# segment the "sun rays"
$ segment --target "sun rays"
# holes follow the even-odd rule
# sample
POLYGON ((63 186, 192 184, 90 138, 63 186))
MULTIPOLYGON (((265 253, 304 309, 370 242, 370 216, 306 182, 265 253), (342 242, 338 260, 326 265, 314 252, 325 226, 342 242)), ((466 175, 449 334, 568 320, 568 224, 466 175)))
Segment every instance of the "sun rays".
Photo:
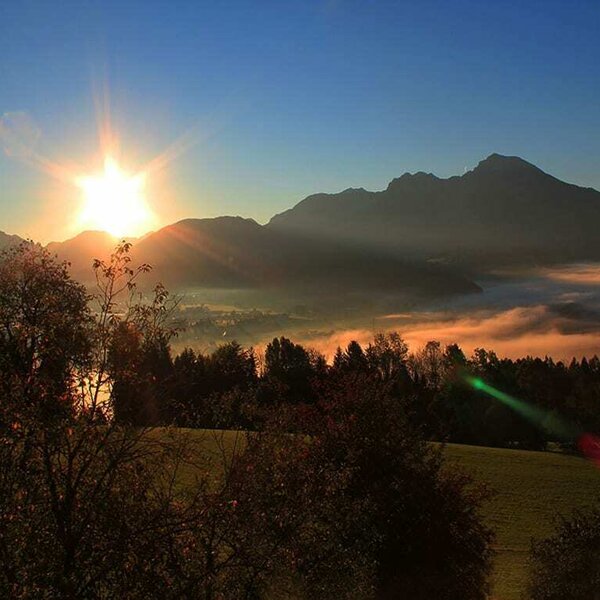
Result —
POLYGON ((118 134, 113 125, 107 82, 100 86, 94 86, 94 103, 96 115, 99 152, 95 160, 96 166, 84 160, 76 161, 50 158, 53 153, 40 148, 41 131, 28 113, 6 113, 0 116, 0 147, 7 156, 26 164, 61 184, 61 197, 53 196, 48 201, 68 209, 65 215, 64 230, 73 233, 88 229, 105 231, 117 238, 138 237, 161 225, 166 213, 172 212, 173 207, 164 202, 164 195, 157 188, 157 180, 168 165, 195 144, 202 136, 198 126, 194 126, 154 155, 133 166, 122 150, 118 134), (163 207, 158 202, 158 194, 163 195, 163 207), (126 170, 124 164, 130 165, 126 170))

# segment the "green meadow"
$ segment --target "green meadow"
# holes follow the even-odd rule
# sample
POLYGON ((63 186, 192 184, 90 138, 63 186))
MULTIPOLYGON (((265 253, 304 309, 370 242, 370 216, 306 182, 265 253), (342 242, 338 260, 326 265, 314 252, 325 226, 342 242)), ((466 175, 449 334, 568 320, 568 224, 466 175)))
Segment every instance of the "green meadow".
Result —
MULTIPOLYGON (((484 508, 484 517, 496 533, 496 560, 493 593, 493 600, 519 600, 524 597, 527 581, 527 569, 530 541, 544 537, 552 532, 554 524, 560 515, 567 516, 575 509, 589 507, 600 494, 600 471, 590 462, 578 457, 559 453, 526 451, 450 444, 446 448, 448 462, 459 465, 488 487, 493 495, 484 508)), ((244 432, 195 430, 168 430, 162 430, 161 438, 183 435, 202 448, 203 461, 206 466, 212 463, 217 479, 224 455, 230 454, 234 447, 244 445, 244 432)), ((193 480, 195 467, 183 464, 179 477, 182 483, 193 480)))
POLYGON ((574 509, 589 506, 600 494, 600 471, 591 463, 581 458, 557 453, 513 450, 459 445, 448 445, 447 450, 449 460, 457 463, 491 488, 495 494, 484 510, 485 517, 496 532, 496 561, 493 598, 499 600, 516 600, 522 598, 526 588, 528 555, 531 539, 538 539, 551 533, 555 522, 559 515, 568 516, 574 509))

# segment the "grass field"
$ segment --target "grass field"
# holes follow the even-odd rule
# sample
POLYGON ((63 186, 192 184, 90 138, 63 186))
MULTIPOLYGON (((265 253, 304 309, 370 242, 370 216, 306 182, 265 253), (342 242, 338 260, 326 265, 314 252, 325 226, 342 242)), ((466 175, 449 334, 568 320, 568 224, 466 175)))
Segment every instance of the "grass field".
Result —
MULTIPOLYGON (((521 600, 526 589, 528 556, 531 539, 544 537, 552 532, 554 523, 558 515, 568 516, 574 508, 581 508, 591 505, 596 498, 600 498, 600 471, 591 463, 581 458, 556 453, 513 450, 449 444, 446 450, 449 461, 458 464, 475 476, 478 481, 485 482, 495 494, 485 508, 484 516, 496 533, 496 559, 493 596, 495 600, 521 600)), ((219 455, 223 449, 231 450, 236 443, 243 443, 243 434, 227 431, 220 432, 196 430, 186 430, 186 434, 190 435, 201 444, 207 454, 219 455)), ((193 475, 190 471, 180 475, 185 479, 193 475)))
POLYGON ((458 463, 482 481, 486 482, 495 492, 495 496, 485 509, 485 517, 496 532, 497 557, 496 561, 493 598, 500 600, 516 600, 522 598, 526 586, 528 553, 531 539, 543 537, 552 532, 554 521, 559 514, 569 515, 574 508, 589 506, 600 494, 600 471, 592 463, 580 458, 560 454, 455 445, 448 445, 447 450, 449 459, 458 463))

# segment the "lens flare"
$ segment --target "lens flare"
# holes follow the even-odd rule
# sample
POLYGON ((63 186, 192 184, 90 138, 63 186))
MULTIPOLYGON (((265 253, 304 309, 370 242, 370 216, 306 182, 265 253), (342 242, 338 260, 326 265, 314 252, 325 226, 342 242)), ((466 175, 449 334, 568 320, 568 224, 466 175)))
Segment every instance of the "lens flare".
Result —
POLYGON ((581 453, 598 467, 600 467, 600 438, 589 433, 583 433, 578 440, 577 445, 581 453))
MULTIPOLYGON (((156 183, 155 177, 173 161, 210 132, 201 132, 199 124, 193 126, 156 156, 146 161, 144 166, 137 173, 129 175, 122 171, 114 157, 121 156, 119 138, 112 126, 112 114, 108 84, 106 73, 98 85, 94 85, 94 96, 100 151, 100 156, 105 157, 104 172, 94 175, 85 175, 87 168, 76 161, 59 162, 44 155, 38 148, 42 132, 28 114, 20 112, 0 114, 0 149, 9 156, 22 162, 50 176, 63 184, 79 187, 83 192, 83 202, 78 213, 70 213, 75 216, 65 228, 71 233, 87 229, 102 230, 118 238, 140 236, 160 225, 160 218, 149 208, 144 192, 146 181, 156 183)), ((156 202, 152 203, 163 211, 164 207, 156 202)))
POLYGON ((478 377, 468 375, 464 378, 471 387, 485 393, 501 402, 530 422, 563 441, 576 441, 577 447, 583 456, 600 468, 600 438, 590 433, 584 432, 578 427, 559 418, 554 414, 534 406, 501 391, 488 384, 478 377))
MULTIPOLYGON (((465 378, 467 383, 473 388, 483 392, 499 401, 524 418, 531 423, 562 441, 570 441, 579 440, 584 436, 595 437, 588 434, 582 434, 581 429, 560 418, 554 413, 532 405, 506 393, 488 384, 480 378, 467 375, 465 378)), ((600 446, 598 456, 600 457, 600 446)))

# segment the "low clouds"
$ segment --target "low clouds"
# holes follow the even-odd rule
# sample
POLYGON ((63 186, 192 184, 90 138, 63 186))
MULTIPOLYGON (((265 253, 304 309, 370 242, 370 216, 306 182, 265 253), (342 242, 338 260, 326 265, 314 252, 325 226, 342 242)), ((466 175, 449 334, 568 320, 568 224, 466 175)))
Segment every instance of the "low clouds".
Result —
POLYGON ((466 352, 472 352, 477 346, 495 350, 498 354, 515 358, 521 356, 530 355, 541 356, 550 355, 557 359, 568 360, 574 356, 592 355, 600 352, 600 320, 596 311, 571 303, 558 305, 540 305, 516 308, 494 312, 487 311, 472 315, 440 320, 426 323, 416 323, 408 327, 405 332, 405 337, 413 347, 420 347, 430 340, 438 340, 444 343, 458 342, 466 352))
POLYGON ((581 286, 600 286, 600 266, 597 264, 589 264, 580 264, 550 269, 547 269, 542 272, 543 276, 552 281, 574 284, 581 286))
POLYGON ((433 339, 446 344, 457 342, 468 355, 478 346, 496 351, 500 355, 515 358, 527 355, 543 356, 550 355, 559 360, 569 360, 574 356, 600 354, 600 312, 571 301, 570 303, 519 307, 506 310, 484 310, 464 315, 441 313, 414 314, 410 319, 388 315, 376 320, 374 326, 362 328, 356 327, 306 335, 299 333, 296 340, 320 351, 330 358, 338 346, 344 347, 353 339, 366 346, 372 339, 375 331, 399 331, 410 345, 411 350, 416 350, 433 339))
POLYGON ((336 319, 335 323, 325 320, 318 325, 313 324, 311 330, 291 330, 287 328, 262 337, 256 346, 261 348, 276 335, 284 335, 303 345, 317 349, 331 359, 337 347, 345 347, 353 339, 366 347, 376 332, 399 331, 414 352, 431 340, 438 340, 443 344, 458 343, 468 355, 478 346, 495 351, 498 355, 514 358, 530 355, 542 357, 548 355, 557 360, 569 361, 574 357, 600 355, 600 265, 582 264, 550 269, 541 269, 526 276, 497 277, 487 282, 481 282, 483 293, 464 296, 443 304, 418 306, 414 310, 359 317, 349 320, 336 319))

